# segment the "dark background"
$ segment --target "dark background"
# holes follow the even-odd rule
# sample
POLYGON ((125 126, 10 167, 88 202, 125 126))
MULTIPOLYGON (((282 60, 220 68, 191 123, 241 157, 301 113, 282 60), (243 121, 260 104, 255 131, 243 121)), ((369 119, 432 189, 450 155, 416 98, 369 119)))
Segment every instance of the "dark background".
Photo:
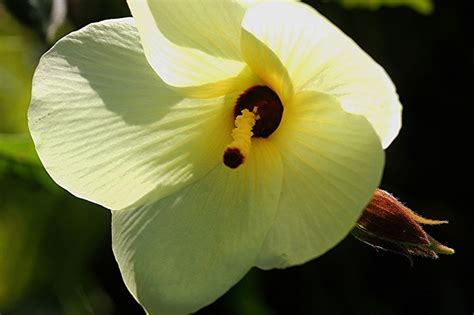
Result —
MULTIPOLYGON (((427 232, 456 251, 455 255, 443 256, 436 260, 415 258, 412 266, 406 257, 384 252, 378 252, 349 236, 329 253, 306 264, 284 270, 262 271, 255 269, 218 301, 197 314, 444 314, 473 314, 473 222, 474 224, 472 154, 474 115, 474 21, 471 0, 461 1, 435 1, 433 13, 420 12, 407 6, 383 7, 377 9, 349 8, 333 1, 326 2, 314 1, 309 2, 348 34, 366 51, 386 69, 397 87, 404 108, 402 129, 399 136, 386 151, 386 165, 382 188, 391 192, 419 213, 430 218, 450 220, 450 225, 427 228, 427 232)), ((4 154, 0 151, 0 311, 1 315, 16 314, 144 314, 125 287, 111 251, 109 212, 104 209, 73 197, 53 184, 33 158, 4 154)), ((0 1, 0 69, 15 74, 7 81, 0 75, 0 133, 21 137, 26 131, 26 116, 31 76, 39 57, 61 34, 98 20, 129 15, 124 0, 70 1, 68 19, 54 39, 46 38, 45 26, 49 10, 48 1, 42 6, 30 6, 28 1, 0 1), (13 33, 24 42, 17 52, 2 50, 13 33), (15 89, 2 90, 2 83, 20 82, 15 89)))

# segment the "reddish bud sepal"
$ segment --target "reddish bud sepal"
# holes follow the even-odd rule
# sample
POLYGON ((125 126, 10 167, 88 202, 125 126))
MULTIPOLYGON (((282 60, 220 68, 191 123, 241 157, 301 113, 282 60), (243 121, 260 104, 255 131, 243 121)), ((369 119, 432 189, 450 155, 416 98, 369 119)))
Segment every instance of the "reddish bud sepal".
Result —
POLYGON ((438 258, 437 254, 453 254, 455 250, 443 245, 434 239, 423 230, 422 225, 435 225, 449 223, 445 221, 432 220, 421 217, 405 206, 402 203, 389 193, 380 189, 377 189, 372 199, 359 219, 352 233, 356 238, 369 245, 379 249, 390 251, 410 257, 414 255, 419 256, 433 258, 438 258))

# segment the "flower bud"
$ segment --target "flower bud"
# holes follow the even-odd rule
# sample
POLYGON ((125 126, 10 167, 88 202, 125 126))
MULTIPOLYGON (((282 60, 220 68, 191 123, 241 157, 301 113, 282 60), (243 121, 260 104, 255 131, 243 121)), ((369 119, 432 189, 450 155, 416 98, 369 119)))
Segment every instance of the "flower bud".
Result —
POLYGON ((454 250, 438 242, 423 230, 422 225, 437 225, 449 222, 428 219, 420 216, 402 204, 402 203, 389 193, 380 189, 377 189, 372 199, 359 219, 352 233, 356 238, 373 247, 384 250, 390 251, 410 257, 414 255, 423 257, 438 258, 437 254, 453 254, 454 250))

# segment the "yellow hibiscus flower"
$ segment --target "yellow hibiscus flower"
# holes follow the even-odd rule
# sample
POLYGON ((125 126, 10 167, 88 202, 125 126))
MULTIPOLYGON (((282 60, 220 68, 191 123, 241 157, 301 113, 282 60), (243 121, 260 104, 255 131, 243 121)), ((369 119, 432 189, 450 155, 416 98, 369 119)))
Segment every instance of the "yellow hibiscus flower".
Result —
POLYGON ((113 249, 127 287, 149 314, 176 314, 194 312, 218 298, 255 266, 263 269, 282 268, 303 263, 325 253, 349 233, 377 188, 383 171, 384 149, 395 138, 401 125, 401 107, 394 87, 386 72, 341 31, 308 5, 296 2, 210 0, 203 1, 128 0, 133 18, 115 19, 92 24, 63 38, 43 56, 35 73, 29 117, 29 128, 44 166, 55 181, 76 196, 92 201, 112 210, 113 249))

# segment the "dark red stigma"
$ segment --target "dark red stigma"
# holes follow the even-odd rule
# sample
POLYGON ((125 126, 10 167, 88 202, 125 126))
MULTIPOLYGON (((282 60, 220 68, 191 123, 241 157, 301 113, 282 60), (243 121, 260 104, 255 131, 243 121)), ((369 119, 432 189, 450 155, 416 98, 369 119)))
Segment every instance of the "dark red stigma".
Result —
POLYGON ((235 148, 228 148, 224 153, 224 157, 223 157, 225 165, 232 169, 234 169, 241 165, 244 161, 244 157, 241 153, 239 149, 235 148))
POLYGON ((234 110, 234 116, 236 117, 241 114, 242 110, 247 109, 252 112, 256 106, 257 110, 256 114, 259 118, 256 122, 252 130, 254 137, 259 137, 266 138, 272 134, 278 127, 281 121, 283 112, 283 106, 277 94, 273 90, 266 86, 253 86, 240 95, 236 103, 234 110))

